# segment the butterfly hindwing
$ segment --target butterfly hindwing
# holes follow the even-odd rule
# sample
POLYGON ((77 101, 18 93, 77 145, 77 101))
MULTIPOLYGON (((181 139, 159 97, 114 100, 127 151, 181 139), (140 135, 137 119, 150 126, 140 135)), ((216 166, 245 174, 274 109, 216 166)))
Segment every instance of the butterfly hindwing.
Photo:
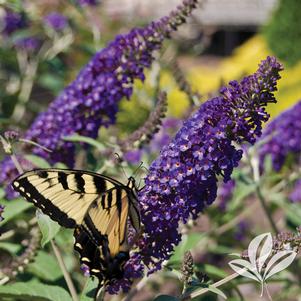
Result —
MULTIPOLYGON (((23 174, 13 181, 13 188, 29 201, 42 210, 46 214, 61 225, 65 227, 72 228, 81 224, 90 206, 108 191, 118 186, 122 186, 122 184, 115 180, 95 173, 73 170, 51 169, 37 169, 23 174)), ((113 206, 112 202, 110 205, 113 206)))

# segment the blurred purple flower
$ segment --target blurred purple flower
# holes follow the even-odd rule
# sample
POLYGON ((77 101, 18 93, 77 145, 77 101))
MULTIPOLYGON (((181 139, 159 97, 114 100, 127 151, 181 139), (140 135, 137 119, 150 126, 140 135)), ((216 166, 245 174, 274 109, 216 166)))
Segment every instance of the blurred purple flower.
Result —
POLYGON ((259 150, 261 165, 263 167, 264 159, 270 154, 272 161, 273 167, 277 172, 281 169, 289 155, 293 156, 295 160, 299 161, 301 152, 301 121, 300 117, 301 113, 301 100, 297 104, 282 113, 271 122, 268 125, 265 129, 262 136, 262 140, 267 140, 267 142, 262 145, 259 150))
POLYGON ((237 166, 242 156, 242 150, 235 147, 234 142, 241 144, 247 142, 253 144, 261 134, 262 123, 267 121, 269 116, 265 110, 267 104, 277 102, 272 92, 276 91, 276 85, 282 66, 272 57, 268 57, 260 65, 256 73, 243 79, 240 83, 233 81, 228 86, 221 89, 221 96, 212 99, 201 105, 200 109, 188 119, 170 144, 163 148, 159 157, 151 164, 149 173, 145 180, 145 186, 138 195, 144 232, 138 243, 139 251, 130 253, 133 261, 126 262, 125 269, 139 271, 133 275, 128 274, 126 279, 111 285, 111 289, 117 292, 119 287, 127 289, 126 282, 129 286, 132 279, 142 275, 144 264, 148 269, 148 274, 152 273, 162 267, 162 262, 170 257, 175 247, 181 240, 181 235, 178 230, 179 222, 186 223, 189 218, 197 218, 200 212, 216 199, 218 177, 222 176, 225 182, 229 180, 234 167, 237 166))
POLYGON ((150 144, 150 148, 151 152, 157 152, 159 151, 166 145, 171 141, 171 139, 179 128, 182 123, 182 121, 178 119, 174 118, 166 118, 163 122, 161 127, 158 133, 156 133, 150 144))
POLYGON ((242 241, 246 236, 247 232, 249 228, 249 224, 245 221, 240 221, 242 222, 239 222, 236 229, 235 230, 234 235, 234 239, 238 241, 242 241))
POLYGON ((220 188, 218 190, 218 199, 219 201, 218 206, 221 211, 225 211, 227 206, 227 204, 231 199, 233 195, 233 192, 235 188, 236 183, 235 180, 232 179, 227 182, 222 184, 220 188))
POLYGON ((32 52, 37 51, 41 44, 41 42, 38 38, 34 37, 23 37, 25 38, 20 38, 15 41, 15 47, 21 49, 25 50, 29 52, 32 52))
MULTIPOLYGON (((10 199, 14 198, 18 196, 18 193, 15 192, 11 186, 11 181, 17 177, 18 176, 18 172, 15 166, 10 157, 5 157, 3 161, 0 163, 2 163, 0 171, 0 183, 4 184, 5 186, 6 198, 10 199)), ((21 156, 17 156, 17 158, 24 170, 29 170, 33 168, 33 165, 28 161, 22 157, 21 156)))
POLYGON ((290 193, 289 198, 293 203, 300 203, 301 201, 301 180, 299 180, 295 183, 293 191, 290 193))
POLYGON ((77 0, 78 4, 81 6, 95 6, 101 1, 97 0, 77 0))
POLYGON ((0 204, 0 222, 4 220, 2 219, 4 219, 2 215, 4 211, 5 207, 5 206, 0 204))
POLYGON ((85 277, 89 277, 91 274, 90 275, 90 270, 88 266, 84 264, 82 264, 80 268, 83 273, 85 277))
POLYGON ((51 154, 38 147, 31 149, 34 153, 43 157, 52 163, 63 162, 69 166, 73 166, 75 148, 73 143, 62 140, 63 137, 71 135, 75 133, 93 138, 97 137, 100 126, 107 126, 115 122, 119 101, 123 98, 129 99, 133 91, 133 83, 135 79, 145 80, 144 69, 150 67, 153 60, 153 51, 160 49, 165 38, 181 24, 185 21, 185 18, 195 6, 196 0, 186 0, 184 5, 169 17, 165 17, 143 28, 133 29, 129 33, 119 36, 105 48, 96 54, 92 59, 81 71, 77 77, 50 105, 47 111, 39 115, 26 134, 26 138, 34 141, 53 151, 51 154), (174 22, 182 17, 181 21, 174 22), (181 15, 183 9, 185 16, 181 15))
POLYGON ((125 158, 124 159, 128 162, 132 164, 135 164, 140 163, 141 158, 142 154, 142 151, 140 150, 133 150, 126 152, 123 157, 125 158))
POLYGON ((27 25, 26 19, 24 14, 20 14, 12 11, 10 10, 5 10, 5 14, 3 20, 1 20, 2 26, 3 26, 2 31, 5 35, 9 35, 19 29, 25 28, 27 25))
POLYGON ((53 12, 44 17, 44 21, 46 25, 57 31, 62 30, 68 25, 68 23, 67 18, 63 15, 59 13, 55 12, 53 12))

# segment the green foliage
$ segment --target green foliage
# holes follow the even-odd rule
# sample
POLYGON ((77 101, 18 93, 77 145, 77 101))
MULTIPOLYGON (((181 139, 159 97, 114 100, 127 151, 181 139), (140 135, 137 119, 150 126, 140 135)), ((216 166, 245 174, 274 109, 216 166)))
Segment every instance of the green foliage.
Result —
POLYGON ((280 0, 279 5, 277 9, 274 13, 270 21, 263 31, 269 46, 274 53, 282 60, 291 66, 296 64, 301 58, 301 54, 300 50, 301 46, 301 2, 298 0, 280 0))
POLYGON ((71 297, 65 290, 58 286, 52 286, 36 282, 26 282, 22 283, 18 282, 20 283, 11 284, 4 286, 0 286, 0 298, 5 300, 24 301, 72 301, 71 297))
POLYGON ((42 248, 55 237, 60 230, 60 225, 56 222, 50 219, 50 217, 40 212, 40 210, 37 210, 36 213, 38 223, 42 234, 42 238, 41 243, 42 248))

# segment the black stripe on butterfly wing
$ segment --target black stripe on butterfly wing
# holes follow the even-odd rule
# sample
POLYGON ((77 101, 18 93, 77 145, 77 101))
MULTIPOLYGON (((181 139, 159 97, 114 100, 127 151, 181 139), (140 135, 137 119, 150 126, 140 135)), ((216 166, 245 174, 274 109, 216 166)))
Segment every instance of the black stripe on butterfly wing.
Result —
MULTIPOLYGON (((80 257, 80 262, 88 266, 90 271, 90 274, 95 276, 99 279, 100 283, 102 282, 104 277, 103 273, 105 261, 102 250, 103 247, 97 245, 91 240, 89 235, 85 231, 82 227, 76 227, 74 234, 75 241, 74 245, 74 249, 79 253, 80 257)), ((101 242, 105 245, 105 239, 101 242)))
POLYGON ((27 172, 17 178, 13 183, 13 187, 17 191, 29 201, 33 203, 52 218, 63 226, 73 228, 76 224, 80 225, 90 206, 96 199, 107 193, 101 189, 108 188, 113 189, 117 185, 123 185, 112 179, 92 173, 73 170, 49 169, 40 169, 27 172))
POLYGON ((39 208, 46 214, 56 221, 61 225, 68 228, 74 228, 76 225, 76 221, 68 216, 65 212, 61 211, 57 206, 53 205, 51 201, 43 196, 36 188, 36 187, 31 184, 26 177, 24 177, 19 179, 12 184, 14 189, 20 193, 20 195, 24 197, 28 201, 32 203, 39 208))
POLYGON ((61 184, 65 190, 69 189, 67 179, 67 174, 61 171, 59 171, 58 174, 58 180, 60 184, 61 182, 61 184))

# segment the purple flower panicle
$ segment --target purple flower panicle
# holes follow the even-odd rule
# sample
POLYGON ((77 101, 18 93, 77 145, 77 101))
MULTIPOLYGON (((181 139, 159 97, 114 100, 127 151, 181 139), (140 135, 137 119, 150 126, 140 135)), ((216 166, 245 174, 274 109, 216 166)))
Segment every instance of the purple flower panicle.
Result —
MULTIPOLYGON (((19 174, 13 162, 9 156, 5 157, 3 161, 1 162, 2 164, 0 171, 0 183, 4 184, 5 186, 6 197, 9 199, 15 198, 19 195, 10 185, 12 180, 16 178, 19 174)), ((24 158, 20 156, 17 156, 17 159, 23 168, 25 170, 29 170, 33 168, 33 165, 28 161, 24 158)))
POLYGON ((5 14, 4 15, 3 20, 1 20, 2 29, 2 33, 3 33, 8 36, 12 34, 14 32, 19 29, 25 28, 27 25, 26 19, 24 14, 20 14, 12 11, 10 10, 5 10, 5 14))
POLYGON ((40 46, 41 45, 41 41, 37 38, 32 36, 33 37, 26 37, 20 38, 15 41, 15 46, 16 48, 25 50, 29 52, 33 52, 37 50, 40 46))
POLYGON ((92 59, 81 71, 77 77, 50 105, 47 111, 39 115, 26 134, 26 138, 34 141, 54 151, 50 153, 40 148, 34 147, 32 151, 53 163, 60 161, 65 163, 69 166, 73 165, 75 148, 73 143, 65 141, 61 138, 75 133, 93 138, 97 137, 99 128, 103 126, 107 126, 115 122, 119 101, 123 98, 130 98, 133 91, 133 84, 135 79, 145 80, 144 69, 149 68, 154 59, 153 52, 160 49, 165 38, 180 25, 185 21, 185 19, 196 6, 197 0, 184 0, 184 4, 169 16, 152 23, 144 28, 133 29, 129 33, 119 36, 105 48, 96 54, 92 59))
POLYGON ((77 2, 80 6, 84 7, 85 6, 95 6, 101 1, 97 0, 77 0, 77 2))
POLYGON ((225 183, 224 182, 218 190, 218 197, 219 201, 218 206, 221 211, 225 211, 228 203, 231 199, 232 198, 236 183, 235 180, 231 179, 225 183))
POLYGON ((262 145, 259 150, 261 165, 263 166, 264 161, 267 156, 271 156, 273 167, 275 171, 279 171, 284 164, 288 156, 292 156, 295 161, 299 162, 300 158, 301 150, 301 121, 300 117, 301 111, 301 100, 297 104, 282 113, 271 122, 268 125, 264 131, 262 136, 262 140, 267 140, 267 142, 262 145))
POLYGON ((242 156, 242 150, 235 147, 234 142, 241 144, 247 142, 253 144, 261 134, 262 123, 267 121, 269 117, 265 109, 268 103, 276 102, 273 92, 276 91, 276 85, 282 66, 272 57, 268 57, 260 65, 256 73, 243 79, 240 83, 236 81, 230 82, 229 86, 221 89, 221 95, 206 102, 186 121, 171 143, 162 149, 160 156, 151 164, 149 173, 145 180, 145 186, 139 193, 140 208, 144 232, 142 237, 138 242, 139 251, 131 254, 132 261, 127 263, 124 269, 139 271, 120 282, 116 282, 111 289, 116 291, 120 287, 127 290, 126 281, 129 284, 133 278, 142 273, 144 264, 148 269, 149 274, 161 268, 162 262, 170 257, 175 247, 181 240, 181 235, 178 230, 179 222, 186 223, 189 218, 197 218, 200 212, 214 201, 217 195, 217 183, 219 177, 223 177, 224 181, 229 181, 233 168, 237 166, 242 156))
POLYGON ((51 28, 57 31, 63 30, 68 24, 67 18, 63 15, 59 13, 55 12, 51 12, 53 13, 48 14, 44 19, 45 24, 51 28))
POLYGON ((301 201, 301 180, 298 180, 294 185, 293 191, 290 193, 289 198, 291 202, 296 203, 300 203, 301 201))

